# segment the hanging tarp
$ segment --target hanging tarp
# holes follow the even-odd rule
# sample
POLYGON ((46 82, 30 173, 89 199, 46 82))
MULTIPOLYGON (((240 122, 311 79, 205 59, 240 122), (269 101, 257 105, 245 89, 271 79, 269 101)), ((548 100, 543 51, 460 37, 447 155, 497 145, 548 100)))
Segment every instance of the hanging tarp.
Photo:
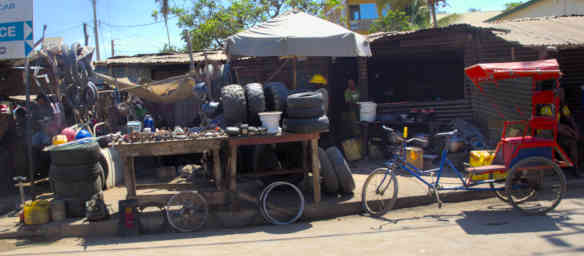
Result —
POLYGON ((157 103, 174 103, 193 97, 193 88, 196 82, 190 74, 172 77, 166 79, 140 85, 132 82, 127 78, 116 78, 105 75, 104 74, 96 73, 97 76, 103 79, 106 84, 116 87, 121 91, 125 91, 146 101, 157 103))
POLYGON ((285 13, 265 22, 231 36, 226 39, 226 53, 230 56, 254 56, 258 57, 277 56, 342 57, 371 56, 371 52, 369 44, 365 36, 356 33, 336 24, 314 16, 301 12, 291 12, 285 13))

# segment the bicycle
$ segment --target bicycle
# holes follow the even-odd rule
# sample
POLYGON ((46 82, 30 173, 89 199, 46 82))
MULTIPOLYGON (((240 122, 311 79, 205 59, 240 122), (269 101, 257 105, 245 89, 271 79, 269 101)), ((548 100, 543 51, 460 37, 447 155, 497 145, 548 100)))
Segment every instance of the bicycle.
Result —
POLYGON ((399 153, 393 155, 392 159, 385 162, 385 167, 379 168, 370 173, 364 184, 362 194, 362 203, 364 210, 373 216, 382 215, 393 208, 397 200, 398 188, 398 182, 396 176, 397 170, 404 170, 428 187, 428 194, 435 196, 439 209, 443 203, 440 199, 439 191, 454 190, 481 191, 493 191, 497 193, 497 197, 523 212, 530 214, 538 214, 545 213, 553 209, 558 205, 566 191, 566 181, 561 169, 552 160, 538 156, 525 157, 517 161, 513 166, 493 165, 475 168, 465 168, 469 173, 465 182, 465 177, 448 158, 448 143, 452 136, 457 134, 458 130, 434 134, 435 137, 446 137, 446 142, 443 148, 439 167, 426 170, 421 170, 406 161, 406 146, 415 141, 427 144, 427 140, 419 138, 413 138, 407 139, 400 136, 391 128, 383 126, 384 130, 388 131, 395 141, 399 141, 400 145, 399 153), (555 183, 551 187, 554 196, 548 206, 542 206, 543 202, 537 201, 535 206, 524 204, 530 200, 539 199, 540 194, 547 198, 543 190, 553 174, 557 175, 557 180, 551 179, 555 183), (440 179, 446 167, 450 167, 460 181, 460 185, 447 187, 440 184, 440 179), (489 179, 476 181, 469 178, 474 174, 491 174, 489 179), (492 174, 497 171, 507 174, 502 178, 493 178, 492 174), (432 178, 431 182, 422 177, 429 174, 432 178), (490 187, 476 187, 487 183, 490 187), (376 182, 376 178, 381 178, 376 182))

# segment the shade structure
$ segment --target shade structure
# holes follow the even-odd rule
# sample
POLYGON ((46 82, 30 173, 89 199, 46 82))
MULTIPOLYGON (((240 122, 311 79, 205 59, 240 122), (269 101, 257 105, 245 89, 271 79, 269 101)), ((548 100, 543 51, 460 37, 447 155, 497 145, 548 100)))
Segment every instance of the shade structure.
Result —
POLYGON ((545 60, 520 62, 493 63, 477 64, 465 68, 465 72, 477 87, 480 82, 494 81, 498 80, 525 77, 531 77, 535 80, 558 79, 561 75, 559 65, 556 59, 549 59, 545 60))
POLYGON ((278 56, 336 57, 346 57, 371 56, 371 51, 366 37, 333 23, 317 17, 302 12, 294 11, 290 11, 265 22, 231 36, 226 39, 226 53, 230 56, 253 56, 257 57, 278 56))

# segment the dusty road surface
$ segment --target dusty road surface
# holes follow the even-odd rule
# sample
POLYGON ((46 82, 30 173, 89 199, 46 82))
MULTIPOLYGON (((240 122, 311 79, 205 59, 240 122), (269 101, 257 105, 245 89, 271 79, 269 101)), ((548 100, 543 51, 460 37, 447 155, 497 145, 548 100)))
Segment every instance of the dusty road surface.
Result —
POLYGON ((441 210, 434 205, 393 211, 379 219, 357 215, 330 220, 284 226, 267 226, 186 234, 166 234, 142 236, 130 238, 69 238, 51 242, 33 243, 22 241, 0 241, 0 255, 166 255, 170 256, 189 255, 355 255, 538 255, 584 255, 584 188, 577 189, 571 188, 567 198, 563 200, 556 211, 545 216, 528 217, 511 210, 509 206, 494 198, 467 202, 446 204, 441 210))

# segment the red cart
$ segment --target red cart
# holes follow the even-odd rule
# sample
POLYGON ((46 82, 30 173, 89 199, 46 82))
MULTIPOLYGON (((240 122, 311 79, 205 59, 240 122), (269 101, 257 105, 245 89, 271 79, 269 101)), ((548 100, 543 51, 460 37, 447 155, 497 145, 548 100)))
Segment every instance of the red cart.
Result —
POLYGON ((573 167, 572 161, 561 147, 557 144, 560 100, 554 90, 537 90, 536 85, 537 81, 550 80, 555 81, 555 88, 559 88, 559 79, 562 75, 555 59, 537 61, 478 64, 465 68, 465 72, 481 92, 485 93, 483 86, 499 86, 497 82, 501 80, 526 77, 532 79, 531 115, 528 120, 514 121, 505 121, 501 138, 495 150, 495 156, 491 165, 469 168, 465 169, 472 175, 487 175, 492 178, 490 185, 494 188, 504 185, 504 189, 496 189, 497 196, 525 213, 532 214, 544 213, 553 209, 557 206, 566 192, 566 179, 560 167, 573 167), (523 127, 523 133, 519 136, 507 137, 508 127, 517 125, 523 127), (552 116, 542 116, 538 114, 538 108, 545 105, 550 106, 553 111, 552 116), (540 136, 538 131, 547 131, 551 131, 552 135, 545 137, 540 136))

